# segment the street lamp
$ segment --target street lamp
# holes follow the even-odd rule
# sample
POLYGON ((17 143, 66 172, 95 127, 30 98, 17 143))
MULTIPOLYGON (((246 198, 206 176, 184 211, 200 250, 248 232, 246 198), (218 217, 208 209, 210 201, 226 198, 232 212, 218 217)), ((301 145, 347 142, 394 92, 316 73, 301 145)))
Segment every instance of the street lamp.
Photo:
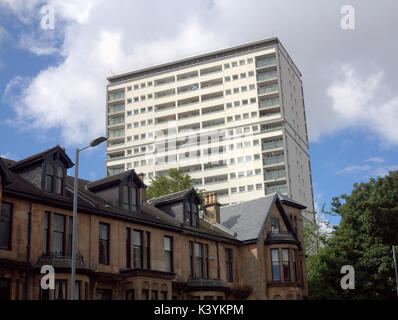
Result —
POLYGON ((108 139, 104 137, 100 137, 90 142, 89 146, 82 148, 83 149, 76 148, 75 167, 73 197, 73 220, 72 243, 72 249, 71 272, 71 300, 74 300, 75 286, 75 274, 76 252, 76 236, 77 214, 78 192, 78 175, 79 157, 79 153, 84 150, 90 147, 94 147, 107 140, 108 139))

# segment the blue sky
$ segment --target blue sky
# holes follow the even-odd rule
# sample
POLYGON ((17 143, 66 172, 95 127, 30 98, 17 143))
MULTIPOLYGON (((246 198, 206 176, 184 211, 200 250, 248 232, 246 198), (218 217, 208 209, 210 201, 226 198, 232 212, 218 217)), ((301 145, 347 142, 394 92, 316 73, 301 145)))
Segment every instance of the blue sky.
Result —
MULTIPOLYGON (((349 2, 355 10, 355 30, 343 30, 340 26, 341 8, 346 2, 338 0, 321 5, 318 1, 260 1, 230 2, 222 0, 204 1, 178 1, 168 2, 118 1, 118 7, 110 0, 64 1, 57 0, 41 1, 0 0, 0 156, 18 160, 58 144, 65 146, 70 157, 74 161, 74 148, 86 145, 92 139, 105 133, 104 110, 106 76, 140 68, 276 35, 281 41, 302 72, 306 105, 315 201, 319 207, 330 202, 332 197, 351 191, 353 183, 384 175, 391 169, 398 170, 398 96, 396 92, 398 77, 396 58, 398 50, 397 21, 394 15, 398 8, 396 2, 387 0, 376 3, 356 1, 349 2), (41 29, 41 8, 48 4, 55 12, 55 30, 41 29)), ((103 177, 105 173, 105 145, 82 152, 80 163, 80 177, 91 180, 103 177)), ((331 218, 332 223, 338 223, 338 218, 331 218)))

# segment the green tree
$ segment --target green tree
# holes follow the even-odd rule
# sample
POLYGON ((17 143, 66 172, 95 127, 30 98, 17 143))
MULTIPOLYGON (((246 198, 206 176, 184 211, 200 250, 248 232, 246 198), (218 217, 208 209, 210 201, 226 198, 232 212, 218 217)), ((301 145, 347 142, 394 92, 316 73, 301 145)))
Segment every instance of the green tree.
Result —
POLYGON ((307 259, 307 266, 311 271, 308 277, 310 296, 320 299, 396 299, 395 276, 392 255, 392 245, 398 245, 398 171, 393 171, 383 178, 372 179, 367 183, 354 184, 354 188, 351 195, 342 195, 332 200, 332 211, 341 216, 341 221, 323 247, 319 249, 318 253, 307 259), (344 265, 352 265, 355 270, 355 290, 343 290, 340 285, 340 281, 343 275, 339 272, 344 265))
POLYGON ((193 185, 193 179, 187 174, 186 174, 180 170, 176 169, 170 169, 167 176, 156 176, 155 178, 151 178, 151 183, 147 189, 147 195, 148 199, 159 197, 165 195, 176 192, 191 188, 193 185))

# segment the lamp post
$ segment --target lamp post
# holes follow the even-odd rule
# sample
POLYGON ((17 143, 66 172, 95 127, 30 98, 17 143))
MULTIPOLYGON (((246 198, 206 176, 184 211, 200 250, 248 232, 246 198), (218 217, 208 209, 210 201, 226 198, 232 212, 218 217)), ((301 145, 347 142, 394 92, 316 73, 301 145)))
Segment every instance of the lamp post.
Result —
POLYGON ((72 243, 72 248, 71 271, 71 300, 74 300, 75 286, 76 249, 76 236, 77 214, 78 192, 78 175, 79 157, 79 153, 84 150, 90 147, 94 147, 107 140, 108 139, 104 137, 100 137, 90 142, 90 144, 82 149, 76 148, 75 165, 74 183, 73 196, 73 220, 72 243))
POLYGON ((395 249, 395 248, 394 244, 392 247, 393 251, 393 256, 394 266, 395 272, 396 282, 397 296, 398 294, 398 276, 397 261, 395 249))

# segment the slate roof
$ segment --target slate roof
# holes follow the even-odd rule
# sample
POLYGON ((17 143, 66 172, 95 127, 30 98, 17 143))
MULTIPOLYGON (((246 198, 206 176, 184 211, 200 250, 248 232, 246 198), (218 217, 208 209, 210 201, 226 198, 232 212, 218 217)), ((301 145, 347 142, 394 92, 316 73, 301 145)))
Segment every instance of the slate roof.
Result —
POLYGON ((134 169, 132 169, 127 171, 101 179, 91 182, 88 181, 87 186, 89 190, 95 189, 98 187, 108 185, 121 180, 125 177, 131 175, 135 178, 135 181, 139 187, 143 187, 145 188, 146 186, 138 176, 134 169))
POLYGON ((46 150, 23 159, 19 161, 13 161, 12 165, 11 166, 12 168, 17 169, 29 164, 35 163, 37 161, 44 159, 45 155, 46 155, 51 152, 58 149, 64 154, 64 158, 66 165, 67 163, 67 168, 73 167, 73 163, 70 159, 65 153, 63 149, 58 145, 54 147, 46 150))
POLYGON ((275 193, 253 200, 228 206, 221 207, 220 216, 220 221, 223 226, 237 233, 237 239, 243 241, 257 239, 262 231, 266 220, 278 195, 275 193))
MULTIPOLYGON (((148 200, 148 204, 149 203, 156 206, 158 204, 163 203, 168 203, 184 199, 188 197, 193 191, 194 193, 194 188, 189 188, 191 189, 187 189, 180 191, 176 192, 166 195, 154 198, 148 200)), ((197 201, 200 201, 199 197, 197 201)))
MULTIPOLYGON (((216 237, 230 241, 237 240, 226 233, 216 228, 212 228, 208 223, 203 222, 200 229, 183 225, 177 220, 169 215, 165 212, 148 203, 143 202, 141 214, 133 214, 114 205, 90 191, 87 186, 94 183, 80 178, 78 181, 79 197, 78 208, 79 212, 84 212, 126 220, 134 222, 176 230, 178 232, 185 232, 198 234, 203 237, 216 237)), ((74 177, 67 175, 66 182, 66 196, 61 196, 56 194, 44 192, 23 178, 17 172, 9 169, 14 166, 16 162, 11 160, 0 157, 0 160, 8 176, 8 180, 13 182, 3 187, 4 192, 12 196, 22 197, 50 205, 67 209, 72 210, 73 206, 73 187, 74 177)), ((131 170, 115 177, 101 179, 99 184, 96 180, 94 185, 98 185, 119 179, 123 176, 131 174, 131 170)), ((184 194, 188 194, 194 189, 190 189, 179 193, 184 194)), ((158 198, 159 204, 161 203, 158 198)))

